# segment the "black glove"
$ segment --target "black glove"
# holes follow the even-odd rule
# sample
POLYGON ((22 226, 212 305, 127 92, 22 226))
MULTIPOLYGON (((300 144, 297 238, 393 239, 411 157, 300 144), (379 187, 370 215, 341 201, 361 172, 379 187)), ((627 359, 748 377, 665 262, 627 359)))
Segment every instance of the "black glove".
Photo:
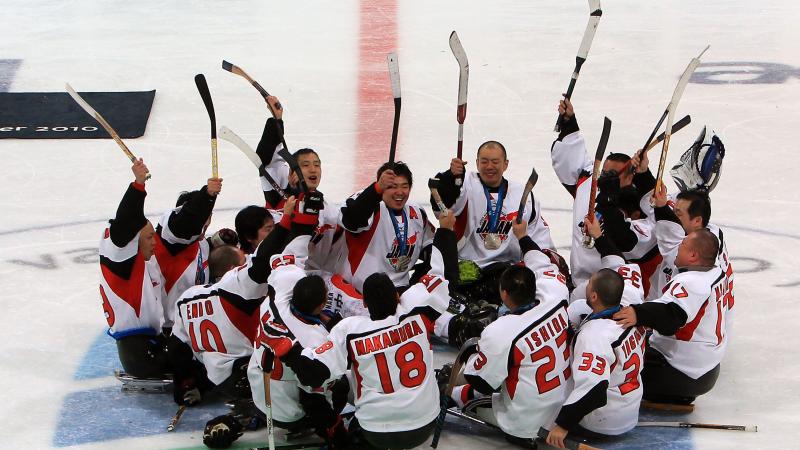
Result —
POLYGON ((620 180, 618 174, 613 170, 611 171, 604 171, 598 179, 598 183, 597 206, 613 206, 617 204, 620 188, 620 180))
POLYGON ((303 204, 302 213, 307 214, 318 215, 324 209, 324 205, 323 194, 318 191, 313 191, 305 194, 303 200, 303 204))
POLYGON ((448 341, 451 346, 456 348, 460 348, 462 344, 472 337, 479 337, 486 326, 487 326, 497 318, 497 306, 484 301, 469 304, 462 312, 452 317, 448 326, 448 341))
POLYGON ((207 422, 203 435, 203 443, 210 448, 226 448, 230 447, 232 443, 242 435, 242 426, 232 415, 221 415, 207 422))

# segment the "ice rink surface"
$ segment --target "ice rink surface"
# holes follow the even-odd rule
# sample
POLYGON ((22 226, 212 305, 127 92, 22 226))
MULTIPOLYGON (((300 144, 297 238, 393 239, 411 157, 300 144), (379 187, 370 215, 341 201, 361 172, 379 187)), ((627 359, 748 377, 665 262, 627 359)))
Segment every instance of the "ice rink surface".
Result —
MULTIPOLYGON (((61 92, 67 80, 79 91, 158 90, 145 136, 128 142, 152 170, 145 210, 152 219, 172 205, 178 191, 201 186, 210 175, 207 116, 192 77, 205 72, 213 96, 219 125, 227 125, 255 146, 268 111, 256 91, 241 79, 219 69, 222 58, 241 66, 285 104, 286 139, 291 148, 314 147, 323 159, 325 198, 339 200, 367 184, 388 151, 392 106, 384 54, 398 51, 404 98, 397 155, 413 169, 418 181, 411 198, 426 203, 425 179, 446 167, 455 150, 457 66, 448 46, 449 32, 457 29, 470 61, 469 103, 464 137, 466 159, 472 160, 478 144, 491 138, 505 143, 512 163, 506 177, 523 182, 533 164, 541 176, 535 191, 558 246, 568 246, 571 201, 550 168, 549 153, 558 97, 566 88, 588 15, 587 2, 574 0, 554 2, 396 1, 213 2, 4 0, 0 17, 0 92, 61 92)), ((677 117, 692 114, 693 124, 672 138, 670 167, 707 123, 719 133, 727 148, 721 181, 713 195, 713 221, 723 226, 736 277, 734 333, 715 390, 697 400, 691 421, 758 425, 759 433, 639 429, 603 448, 800 449, 796 434, 800 420, 800 366, 792 321, 799 308, 800 275, 793 261, 800 239, 796 133, 800 127, 800 26, 800 4, 786 0, 648 2, 604 1, 603 16, 573 98, 579 122, 591 149, 597 144, 604 114, 614 121, 608 150, 631 153, 643 142, 666 105, 681 71, 707 44, 711 46, 679 105, 677 117)), ((106 219, 112 216, 131 176, 129 164, 111 140, 2 140, 3 171, 0 201, 0 279, 6 290, 0 301, 0 340, 4 347, 0 365, 2 448, 170 449, 202 446, 202 424, 225 409, 218 404, 187 411, 175 434, 164 430, 176 407, 169 396, 123 395, 110 371, 120 365, 106 329, 97 289, 97 244, 106 219)), ((220 142, 220 172, 225 181, 210 230, 232 226, 236 209, 263 201, 252 165, 227 142, 220 142)), ((439 448, 482 449, 507 447, 496 434, 449 420, 439 448)), ((246 434, 242 445, 264 443, 262 432, 246 434)))

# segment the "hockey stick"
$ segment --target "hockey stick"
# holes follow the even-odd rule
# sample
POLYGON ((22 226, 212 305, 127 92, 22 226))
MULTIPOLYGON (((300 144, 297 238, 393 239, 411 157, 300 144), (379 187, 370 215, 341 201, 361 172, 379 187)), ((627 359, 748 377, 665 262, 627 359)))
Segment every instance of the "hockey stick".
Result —
POLYGON ((258 170, 260 175, 264 176, 267 181, 274 190, 286 200, 288 197, 285 191, 279 186, 277 182, 266 170, 262 164, 260 159, 257 154, 244 140, 231 130, 225 126, 222 126, 219 131, 219 137, 235 145, 253 164, 258 170))
POLYGON ((641 400, 641 407, 643 408, 656 410, 668 412, 672 412, 689 413, 693 412, 695 408, 693 404, 684 405, 680 404, 662 403, 653 402, 646 400, 641 400))
MULTIPOLYGON (((104 118, 93 108, 73 89, 69 83, 65 83, 65 87, 67 92, 70 96, 78 105, 98 122, 106 131, 122 150, 132 163, 136 163, 137 159, 121 139, 118 134, 104 118)), ((146 176, 147 181, 151 178, 149 171, 146 176)))
MULTIPOLYGON (((521 223, 528 197, 531 193, 538 180, 538 174, 535 168, 532 168, 531 174, 525 186, 519 206, 516 221, 516 223, 521 223)), ((535 216, 536 212, 534 211, 531 213, 535 216)), ((533 198, 532 203, 533 205, 533 198)))
POLYGON ((676 107, 688 83, 691 76, 700 63, 700 59, 710 46, 707 46, 697 57, 692 59, 683 73, 679 81, 674 90, 673 95, 666 109, 667 116, 666 133, 663 143, 656 181, 655 192, 660 192, 663 182, 663 174, 666 163, 666 159, 671 135, 671 130, 676 107))
MULTIPOLYGON (((572 450, 600 450, 597 448, 580 441, 568 438, 564 438, 565 448, 572 450)), ((546 443, 547 438, 549 434, 548 430, 542 427, 539 430, 537 435, 538 439, 546 443)))
MULTIPOLYGON (((458 139, 457 148, 457 158, 462 160, 463 150, 463 128, 466 115, 469 71, 469 66, 467 56, 455 30, 450 34, 449 43, 452 52, 459 66, 459 82, 457 104, 458 139)), ((462 176, 457 177, 455 181, 456 186, 461 186, 463 182, 463 173, 462 176)))
MULTIPOLYGON (((671 133, 673 134, 682 129, 686 126, 691 123, 691 119, 690 115, 686 115, 672 126, 671 133)), ((665 132, 663 132, 654 140, 652 140, 652 135, 648 140, 648 144, 644 148, 643 152, 647 152, 653 148, 659 143, 663 141, 665 137, 665 132)), ((626 169, 632 166, 632 160, 628 160, 624 165, 621 172, 624 173, 626 169)), ((660 127, 660 121, 654 132, 660 127)))
POLYGON ((431 192, 431 194, 437 207, 439 210, 441 216, 446 216, 449 210, 443 202, 439 193, 438 190, 440 183, 440 179, 436 178, 430 178, 428 182, 428 186, 431 192))
MULTIPOLYGON (((597 190, 597 182, 603 158, 608 141, 612 122, 605 116, 601 137, 596 151, 593 169, 592 176, 587 217, 593 221, 595 220, 595 210, 597 190)), ((584 238, 583 245, 590 248, 593 244, 592 238, 587 234, 584 238)))
POLYGON ((206 80, 203 74, 197 74, 194 79, 198 90, 206 109, 210 119, 211 131, 211 154, 212 178, 218 178, 217 138, 216 121, 214 107, 206 80))
POLYGON ((690 428, 716 429, 721 430, 742 431, 751 432, 757 432, 757 425, 730 425, 712 424, 696 423, 674 422, 638 422, 636 426, 639 427, 667 427, 690 428))
POLYGON ((181 405, 174 416, 173 417, 170 421, 169 425, 167 427, 167 432, 173 432, 176 427, 180 419, 185 411, 187 407, 186 405, 181 405))
POLYGON ((272 416, 271 403, 270 382, 271 374, 271 370, 268 372, 262 372, 264 387, 265 413, 266 421, 266 427, 268 442, 268 450, 275 450, 274 429, 274 425, 272 416))
MULTIPOLYGON (((585 29, 584 34, 576 58, 576 62, 567 91, 565 95, 565 99, 571 99, 572 94, 582 66, 586 59, 602 14, 600 0, 589 0, 589 19, 585 29)), ((559 132, 564 119, 560 114, 553 131, 559 132)))
POLYGON ((396 53, 390 53, 387 57, 388 66, 394 102, 394 118, 392 134, 389 157, 389 163, 393 164, 395 161, 396 148, 398 132, 401 107, 401 93, 400 82, 399 65, 396 53))
MULTIPOLYGON (((266 102, 266 100, 269 94, 260 84, 249 76, 244 70, 237 66, 227 61, 223 60, 222 63, 222 68, 227 71, 240 76, 244 78, 256 89, 257 89, 266 102)), ((273 115, 274 117, 274 112, 268 102, 268 107, 273 115)), ((280 102, 276 103, 276 107, 281 108, 280 102)))
POLYGON ((432 448, 437 448, 444 424, 448 408, 449 399, 455 386, 459 374, 468 357, 466 353, 472 351, 477 347, 478 341, 478 337, 473 337, 463 343, 455 359, 448 379, 448 383, 444 392, 440 392, 440 413, 436 420, 431 445, 432 448))

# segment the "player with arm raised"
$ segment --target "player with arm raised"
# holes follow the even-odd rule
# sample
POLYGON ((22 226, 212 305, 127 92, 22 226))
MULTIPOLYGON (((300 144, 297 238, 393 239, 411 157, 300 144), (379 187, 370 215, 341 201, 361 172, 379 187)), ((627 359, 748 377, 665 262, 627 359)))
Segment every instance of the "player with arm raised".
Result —
POLYGON ((573 302, 568 309, 571 318, 577 315, 575 310, 582 310, 587 304, 590 312, 576 324, 577 334, 573 341, 574 358, 571 367, 574 385, 559 413, 547 439, 547 443, 558 448, 564 448, 564 439, 568 433, 586 438, 596 438, 622 434, 634 428, 637 423, 642 392, 640 372, 646 339, 644 327, 624 328, 611 318, 621 307, 641 303, 643 296, 641 274, 636 264, 626 264, 613 241, 604 235, 597 220, 586 218, 587 233, 594 239, 596 250, 600 253, 604 267, 590 277, 585 291, 586 299, 573 302))
POLYGON ((144 214, 145 186, 148 170, 141 158, 133 163, 134 182, 130 183, 120 203, 114 218, 109 221, 99 245, 99 256, 101 273, 99 290, 107 323, 109 327, 108 334, 115 339, 120 361, 125 372, 134 377, 163 379, 168 371, 168 361, 165 351, 165 340, 161 332, 164 319, 161 301, 160 273, 153 257, 155 245, 155 230, 144 214))
POLYGON ((679 273, 672 278, 661 297, 642 304, 624 308, 613 316, 624 327, 643 326, 654 329, 646 351, 642 374, 644 388, 643 399, 653 402, 686 405, 691 404, 697 396, 707 393, 712 389, 718 376, 729 338, 731 318, 728 314, 729 306, 725 273, 718 265, 719 241, 713 233, 706 229, 700 229, 689 234, 680 243, 675 260, 679 273))
POLYGON ((350 433, 358 429, 369 444, 379 448, 412 448, 421 444, 431 436, 439 409, 439 397, 433 370, 433 354, 429 337, 434 323, 449 304, 448 282, 444 276, 457 262, 455 235, 452 230, 452 215, 450 220, 444 219, 435 235, 431 259, 431 270, 399 297, 391 279, 385 273, 374 273, 364 281, 364 301, 370 313, 370 317, 350 317, 342 320, 331 331, 329 340, 315 349, 294 345, 293 337, 273 327, 268 332, 268 343, 285 364, 293 369, 301 383, 311 386, 320 386, 328 380, 337 379, 349 369, 353 374, 357 425, 351 422, 350 433))

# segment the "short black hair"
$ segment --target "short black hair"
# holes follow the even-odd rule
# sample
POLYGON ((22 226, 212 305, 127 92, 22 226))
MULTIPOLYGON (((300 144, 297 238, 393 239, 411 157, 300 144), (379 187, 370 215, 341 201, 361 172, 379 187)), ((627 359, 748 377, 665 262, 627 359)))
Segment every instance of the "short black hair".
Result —
POLYGON ((479 157, 481 150, 485 148, 499 148, 502 152, 505 160, 507 160, 507 153, 505 148, 503 144, 497 141, 489 140, 480 145, 477 150, 476 157, 479 157))
POLYGON ((235 228, 236 232, 240 238, 241 249, 247 253, 253 253, 255 250, 248 240, 253 240, 257 238, 259 229, 263 227, 267 222, 274 219, 269 211, 262 206, 251 205, 244 208, 238 212, 235 218, 235 228))
POLYGON ((313 315, 315 311, 318 307, 326 302, 327 298, 327 287, 324 280, 319 275, 308 275, 298 281, 293 288, 291 303, 297 310, 306 315, 313 315))
POLYGON ((592 290, 597 294, 600 301, 605 307, 613 307, 619 305, 621 300, 624 289, 624 280, 622 276, 612 269, 604 268, 595 273, 592 279, 592 290))
POLYGON ((689 206, 687 212, 691 219, 698 217, 702 217, 702 226, 707 227, 710 220, 711 210, 711 205, 710 198, 706 192, 701 190, 689 191, 681 192, 675 197, 679 200, 685 200, 689 202, 689 206))
POLYGON ((691 233, 686 237, 692 239, 692 249, 698 253, 704 266, 712 266, 716 264, 718 253, 719 255, 719 241, 716 235, 707 229, 700 229, 691 233))
POLYGON ((515 305, 520 306, 530 304, 535 301, 536 291, 536 283, 535 274, 527 267, 519 265, 512 265, 503 272, 500 278, 500 289, 507 292, 510 298, 515 305))
POLYGON ((376 181, 378 180, 383 172, 390 169, 394 171, 395 175, 404 177, 409 181, 409 186, 413 186, 413 177, 412 173, 410 169, 406 164, 401 161, 397 161, 393 163, 387 162, 380 166, 377 172, 376 177, 376 181))
POLYGON ((622 163, 626 163, 632 159, 629 155, 622 153, 616 153, 612 152, 607 156, 606 160, 609 161, 613 161, 622 163))
POLYGON ((220 278, 233 268, 236 267, 240 264, 241 252, 237 247, 229 245, 223 245, 213 249, 210 253, 208 259, 208 266, 211 280, 214 281, 220 278))
POLYGON ((397 291, 392 281, 386 273, 379 272, 372 274, 365 279, 363 286, 363 302, 367 307, 372 320, 381 320, 396 313, 398 302, 398 296, 397 291))
POLYGON ((178 207, 183 205, 189 201, 192 197, 200 193, 199 189, 193 191, 184 191, 180 192, 178 197, 176 201, 175 207, 178 207))
POLYGON ((312 154, 316 155, 319 159, 319 154, 314 150, 310 148, 303 148, 294 152, 293 155, 296 159, 300 156, 308 154, 312 154))
POLYGON ((638 191, 633 185, 620 188, 617 199, 617 206, 630 217, 635 211, 641 211, 640 203, 641 197, 638 191))

